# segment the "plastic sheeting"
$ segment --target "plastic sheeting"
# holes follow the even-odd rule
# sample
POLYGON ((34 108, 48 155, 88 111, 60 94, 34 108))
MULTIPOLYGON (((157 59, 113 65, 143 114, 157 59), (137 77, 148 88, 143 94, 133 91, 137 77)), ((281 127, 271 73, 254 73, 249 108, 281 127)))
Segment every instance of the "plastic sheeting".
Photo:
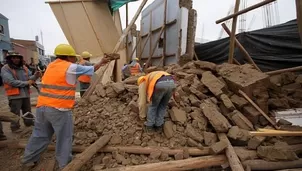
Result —
MULTIPOLYGON (((236 36, 239 41, 248 52, 252 58, 258 66, 262 71, 268 71, 300 66, 302 65, 302 47, 299 35, 298 28, 296 19, 286 23, 263 29, 250 32, 247 32, 236 35, 236 36)), ((204 44, 196 45, 195 50, 199 60, 203 60, 213 62, 219 64, 227 61, 228 57, 229 49, 229 38, 226 38, 204 44)), ((234 57, 241 63, 248 63, 244 58, 244 57, 240 50, 236 47, 234 57)))
POLYGON ((110 6, 112 11, 116 11, 117 10, 124 5, 130 2, 136 1, 138 0, 110 0, 110 6))

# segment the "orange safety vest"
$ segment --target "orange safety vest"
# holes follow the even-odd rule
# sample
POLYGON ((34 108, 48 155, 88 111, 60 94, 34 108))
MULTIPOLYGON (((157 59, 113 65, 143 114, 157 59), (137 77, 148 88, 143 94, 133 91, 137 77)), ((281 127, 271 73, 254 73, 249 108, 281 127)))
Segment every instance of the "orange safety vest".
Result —
MULTIPOLYGON (((5 82, 4 81, 4 86, 6 93, 7 96, 12 96, 21 94, 20 93, 20 91, 18 87, 14 87, 9 84, 5 82)), ((8 68, 11 72, 12 73, 14 78, 17 80, 19 80, 17 76, 16 70, 11 68, 6 64, 4 67, 8 68)), ((24 68, 27 80, 29 79, 28 73, 28 69, 24 64, 23 68, 24 68)))
POLYGON ((154 88, 159 78, 162 78, 160 77, 170 75, 169 73, 162 71, 155 71, 153 72, 152 72, 145 76, 145 79, 147 87, 146 89, 147 91, 147 99, 149 103, 150 101, 154 91, 154 88))
POLYGON ((130 67, 130 71, 132 76, 140 73, 141 72, 140 69, 140 65, 141 64, 137 63, 135 65, 130 67))
MULTIPOLYGON (((81 82, 86 83, 90 83, 91 79, 91 76, 85 75, 80 75, 82 76, 78 77, 78 80, 81 82)), ((80 65, 84 65, 86 61, 87 60, 83 60, 83 58, 79 63, 80 65)))
POLYGON ((66 74, 67 70, 71 64, 71 63, 64 60, 58 59, 55 60, 55 61, 49 64, 43 77, 42 80, 41 88, 40 93, 37 100, 37 107, 44 106, 57 108, 61 108, 70 109, 74 106, 75 100, 75 95, 76 85, 72 85, 67 83, 66 80, 66 74))

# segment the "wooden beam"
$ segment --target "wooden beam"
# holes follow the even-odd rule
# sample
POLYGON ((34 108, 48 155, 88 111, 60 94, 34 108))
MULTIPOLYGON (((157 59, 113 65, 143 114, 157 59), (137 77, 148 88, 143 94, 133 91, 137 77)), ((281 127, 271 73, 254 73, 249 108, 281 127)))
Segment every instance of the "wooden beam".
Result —
POLYGON ((240 15, 248 12, 263 6, 275 1, 277 0, 266 0, 264 1, 263 1, 254 5, 251 6, 247 8, 237 12, 221 19, 217 20, 216 23, 217 24, 221 23, 230 19, 236 17, 240 15))
MULTIPOLYGON (((237 39, 238 38, 234 37, 235 43, 239 49, 240 49, 244 56, 246 60, 254 66, 257 70, 261 71, 259 67, 256 64, 248 53, 242 45, 237 39)), ((228 27, 227 27, 225 23, 223 23, 222 26, 228 35, 231 36, 231 32, 228 27)))
MULTIPOLYGON (((108 171, 164 171, 171 170, 175 171, 190 170, 196 169, 207 168, 215 166, 219 166, 223 164, 228 161, 224 155, 217 155, 215 156, 209 156, 193 158, 183 160, 173 161, 162 162, 147 164, 134 166, 122 167, 118 168, 106 169, 108 171)), ((95 166, 94 165, 93 171, 98 171, 102 170, 103 167, 95 166)))
POLYGON ((104 135, 91 145, 85 149, 82 153, 76 156, 75 157, 62 171, 76 171, 80 170, 81 167, 88 161, 92 158, 95 153, 96 153, 110 141, 111 137, 110 135, 104 135))
POLYGON ((151 52, 151 54, 148 59, 146 63, 146 66, 149 67, 149 64, 152 58, 152 57, 154 54, 158 44, 161 38, 161 36, 164 30, 165 30, 165 26, 166 25, 162 26, 162 28, 160 32, 156 42, 151 52))
MULTIPOLYGON (((136 13, 126 29, 125 30, 122 35, 119 39, 115 47, 112 52, 113 53, 117 53, 119 49, 121 44, 126 36, 127 36, 133 25, 136 21, 138 17, 148 0, 143 0, 143 1, 139 7, 136 13)), ((103 85, 108 84, 106 83, 110 82, 112 75, 115 63, 115 61, 111 61, 107 66, 105 71, 103 75, 102 82, 103 85)))
POLYGON ((289 68, 285 69, 282 69, 274 71, 266 72, 266 74, 271 75, 275 75, 280 74, 286 72, 296 72, 302 70, 302 66, 298 66, 298 67, 289 68))
POLYGON ((258 131, 250 131, 250 135, 255 136, 302 136, 302 131, 285 131, 274 130, 270 131, 264 131, 266 132, 258 131))
MULTIPOLYGON (((160 64, 159 62, 159 66, 162 62, 162 66, 165 66, 165 59, 166 55, 165 57, 166 51, 166 46, 167 32, 165 28, 164 32, 163 45, 163 54, 160 64)), ((167 0, 165 0, 164 5, 164 24, 166 27, 167 15, 167 0)))
POLYGON ((230 166, 233 171, 244 171, 244 169, 233 147, 227 137, 225 133, 218 133, 218 138, 219 136, 220 141, 224 141, 228 143, 228 147, 226 149, 226 155, 230 166))
POLYGON ((263 115, 261 116, 264 116, 276 129, 280 129, 275 122, 268 117, 266 113, 262 110, 261 110, 259 106, 252 101, 243 91, 239 90, 238 92, 257 110, 263 115))
MULTIPOLYGON (((116 151, 122 151, 131 154, 141 154, 148 155, 158 150, 171 156, 174 156, 175 154, 183 152, 184 148, 172 149, 165 147, 151 147, 131 146, 105 146, 105 147, 98 150, 98 152, 103 152, 110 153, 116 151)), ((7 140, 5 141, 0 141, 0 148, 7 147, 7 148, 18 149, 24 149, 28 143, 24 140, 17 141, 15 140, 7 140)), ((190 156, 201 156, 210 155, 210 151, 208 147, 204 147, 204 149, 192 148, 187 148, 190 156)), ((80 153, 84 151, 87 147, 83 146, 73 146, 72 149, 73 152, 80 153)), ((48 145, 47 149, 50 150, 54 151, 56 146, 52 145, 48 145)))
MULTIPOLYGON (((140 53, 138 57, 139 57, 140 60, 142 56, 142 55, 147 44, 149 39, 151 38, 151 33, 149 33, 147 39, 146 37, 146 41, 144 43, 142 48, 141 49, 140 53)), ((142 38, 141 39, 142 41, 142 38)))
MULTIPOLYGON (((228 63, 231 63, 229 64, 233 63, 234 50, 235 44, 235 37, 237 25, 237 17, 236 15, 233 19, 232 24, 232 31, 230 37, 230 43, 229 54, 228 63)), ((235 9, 234 8, 234 13, 238 12, 240 4, 240 0, 236 0, 235 9)))
MULTIPOLYGON (((135 51, 137 51, 138 44, 140 44, 141 39, 139 39, 132 51, 129 57, 130 60, 129 61, 131 60, 133 55, 134 55, 135 51)), ((127 62, 128 62, 128 61, 127 60, 127 62)))
POLYGON ((300 0, 296 0, 296 9, 297 17, 297 21, 299 32, 301 42, 302 44, 302 1, 300 0))
MULTIPOLYGON (((129 59, 131 58, 127 55, 129 55, 128 48, 128 44, 129 46, 128 41, 129 34, 127 34, 126 39, 126 52, 127 56, 126 54, 127 61, 131 61, 129 59)), ((128 15, 129 11, 128 13, 128 3, 126 3, 126 27, 128 27, 129 22, 128 19, 129 21, 128 17, 129 19, 128 15)))
POLYGON ((264 171, 271 170, 271 171, 283 169, 289 169, 298 168, 302 167, 302 159, 291 161, 285 161, 271 162, 259 159, 257 160, 247 160, 243 162, 243 164, 245 167, 249 167, 252 170, 259 170, 264 171))

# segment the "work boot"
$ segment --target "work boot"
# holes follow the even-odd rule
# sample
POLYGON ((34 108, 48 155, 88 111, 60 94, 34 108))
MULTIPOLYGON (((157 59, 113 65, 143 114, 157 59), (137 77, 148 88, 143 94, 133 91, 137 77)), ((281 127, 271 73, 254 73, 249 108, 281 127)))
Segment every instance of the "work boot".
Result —
POLYGON ((148 133, 154 132, 154 128, 151 126, 145 126, 144 129, 145 132, 148 133))
POLYGON ((22 164, 21 171, 29 171, 33 169, 31 168, 34 168, 37 164, 37 162, 29 162, 31 163, 22 164))
POLYGON ((7 137, 5 135, 1 134, 0 137, 0 141, 8 140, 7 139, 7 137))
POLYGON ((161 133, 159 132, 163 132, 163 126, 155 126, 155 131, 161 133))

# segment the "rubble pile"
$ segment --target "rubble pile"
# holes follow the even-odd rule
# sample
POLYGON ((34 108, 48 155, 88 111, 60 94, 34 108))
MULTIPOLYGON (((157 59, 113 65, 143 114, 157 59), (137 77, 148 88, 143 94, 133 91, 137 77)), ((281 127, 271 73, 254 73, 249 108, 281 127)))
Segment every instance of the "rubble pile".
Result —
MULTIPOLYGON (((74 137, 74 145, 89 145, 103 135, 108 134, 113 135, 108 145, 114 146, 168 147, 172 149, 192 147, 203 149, 208 146, 213 154, 221 153, 228 146, 227 142, 219 140, 216 133, 226 133, 233 146, 243 146, 235 149, 241 161, 259 158, 272 161, 287 160, 296 160, 299 156, 285 143, 294 142, 289 139, 257 137, 251 137, 248 132, 263 127, 269 128, 269 123, 247 100, 238 94, 238 90, 242 90, 264 111, 268 113, 269 109, 289 108, 299 104, 288 100, 299 95, 300 91, 290 89, 302 80, 300 77, 278 76, 278 82, 263 73, 256 70, 250 65, 237 65, 227 64, 217 65, 209 62, 199 61, 194 61, 181 66, 176 64, 164 67, 167 72, 176 76, 177 82, 177 87, 175 91, 175 98, 170 100, 166 115, 162 133, 158 132, 148 133, 144 132, 144 121, 139 120, 138 109, 138 87, 136 83, 137 77, 128 78, 124 82, 112 83, 105 85, 97 85, 94 93, 86 100, 81 100, 74 109, 75 130, 74 137), (287 106, 274 106, 276 100, 288 99, 287 106)), ((140 155, 128 154, 122 151, 116 151, 112 153, 103 153, 96 157, 93 164, 102 164, 106 169, 123 165, 135 165, 163 161, 184 159, 190 157, 185 150, 181 153, 170 156, 158 150, 148 155, 140 155)), ((302 143, 299 139, 296 143, 302 143)))

